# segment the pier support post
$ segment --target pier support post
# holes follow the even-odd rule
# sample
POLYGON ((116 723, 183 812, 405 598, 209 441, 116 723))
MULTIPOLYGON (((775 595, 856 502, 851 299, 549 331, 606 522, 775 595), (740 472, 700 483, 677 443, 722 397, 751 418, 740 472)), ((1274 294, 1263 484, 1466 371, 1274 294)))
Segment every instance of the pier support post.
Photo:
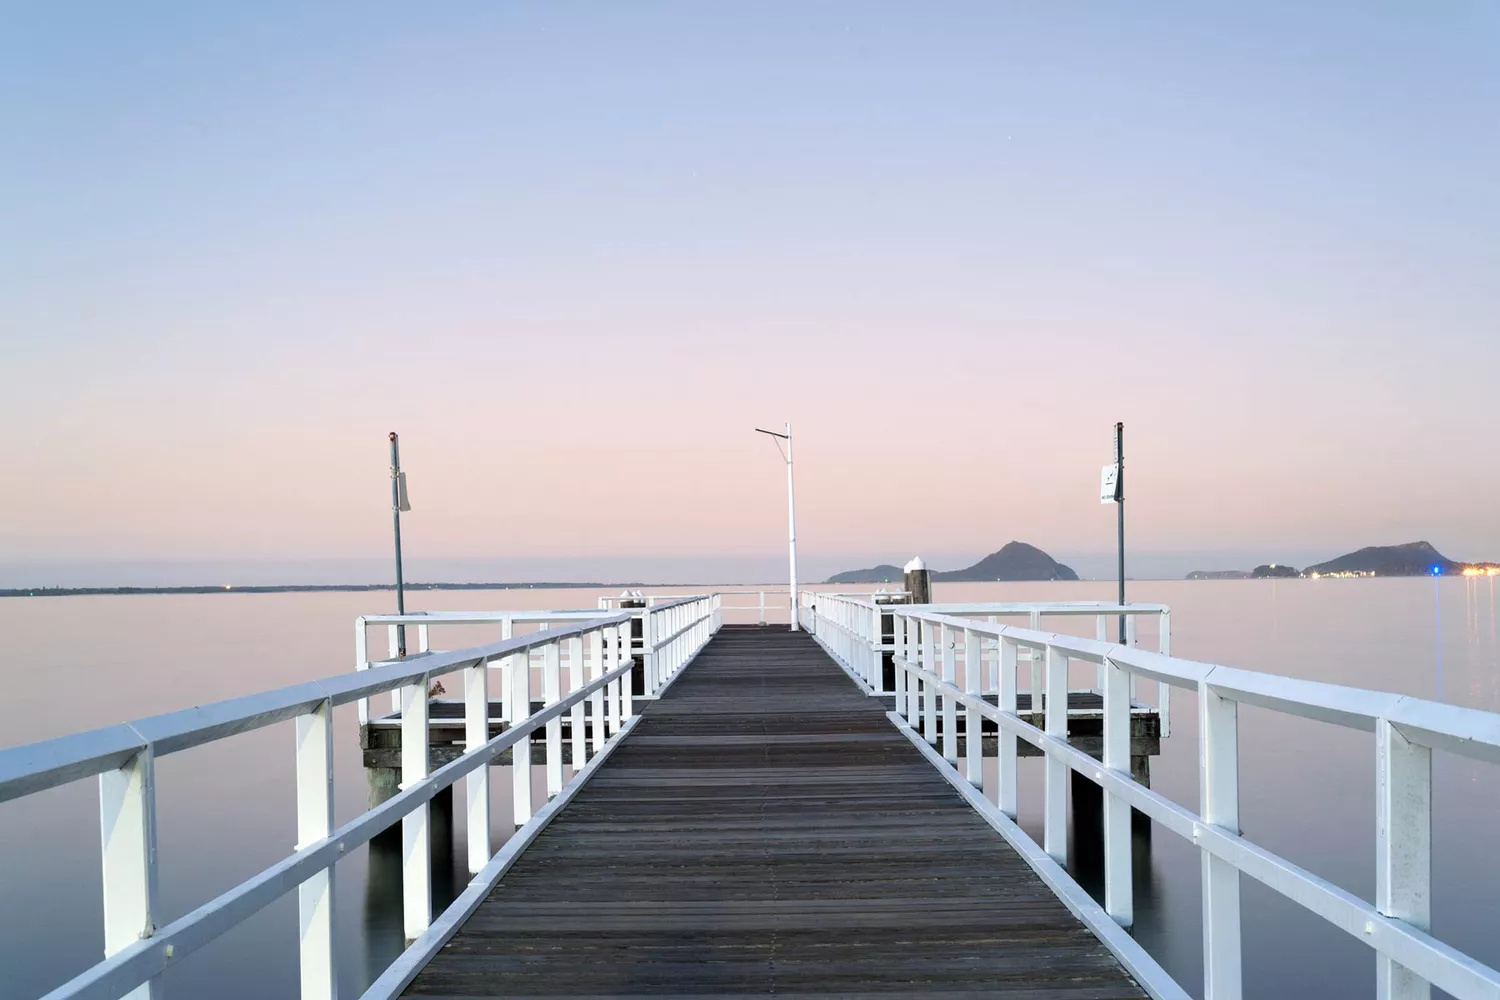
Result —
POLYGON ((910 595, 910 603, 919 605, 932 603, 931 594, 931 574, 920 557, 915 557, 904 568, 904 586, 910 595))

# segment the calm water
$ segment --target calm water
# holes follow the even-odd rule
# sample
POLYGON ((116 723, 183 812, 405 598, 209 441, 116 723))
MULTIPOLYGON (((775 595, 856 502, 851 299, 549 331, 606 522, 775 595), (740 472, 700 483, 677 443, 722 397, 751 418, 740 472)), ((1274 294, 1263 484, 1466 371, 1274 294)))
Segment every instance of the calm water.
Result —
MULTIPOLYGON (((8 653, 0 664, 0 745, 16 744, 338 672, 352 666, 352 619, 385 608, 389 595, 353 594, 201 595, 0 600, 0 623, 8 653)), ((1173 606, 1174 652, 1186 657, 1500 710, 1500 669, 1493 579, 1138 583, 1131 597, 1173 606)), ((162 922, 173 919, 286 855, 294 842, 292 729, 290 722, 160 760, 158 806, 162 922)), ((1353 892, 1371 899, 1374 885, 1374 737, 1245 708, 1241 710, 1242 819, 1247 837, 1353 892)), ((102 954, 96 782, 84 781, 0 807, 0 997, 35 997, 87 967, 102 954)), ((1500 770, 1438 755, 1434 780, 1434 930, 1439 939, 1500 966, 1500 867, 1492 850, 1500 822, 1500 770)), ((1370 994, 1374 959, 1363 945, 1244 880, 1246 996, 1286 999, 1370 994)), ((167 979, 168 997, 269 998, 296 994, 296 906, 294 893, 178 966, 167 979)), ((1137 839, 1137 937, 1196 995, 1200 972, 1198 856, 1191 846, 1161 829, 1137 839)), ((379 842, 352 853, 335 871, 339 952, 345 995, 358 995, 401 947, 398 853, 390 844, 379 842)), ((1197 808, 1196 721, 1191 698, 1180 691, 1174 704, 1174 732, 1153 764, 1153 787, 1178 802, 1197 808)), ((431 610, 594 607, 596 592, 524 591, 418 593, 412 603, 431 610)), ((938 600, 1107 600, 1111 584, 939 584, 938 600)), ((336 795, 340 823, 361 812, 367 799, 352 705, 336 714, 336 795)), ((435 832, 440 871, 434 885, 439 907, 464 883, 462 844, 435 832)), ((1040 761, 1023 761, 1022 824, 1040 839, 1040 761)), ((509 828, 509 768, 495 768, 496 831, 509 828)), ((444 647, 495 638, 480 630, 454 629, 444 647)), ((1095 876, 1084 863, 1077 874, 1085 883, 1095 876)), ((1073 627, 1091 635, 1092 618, 1073 627)))

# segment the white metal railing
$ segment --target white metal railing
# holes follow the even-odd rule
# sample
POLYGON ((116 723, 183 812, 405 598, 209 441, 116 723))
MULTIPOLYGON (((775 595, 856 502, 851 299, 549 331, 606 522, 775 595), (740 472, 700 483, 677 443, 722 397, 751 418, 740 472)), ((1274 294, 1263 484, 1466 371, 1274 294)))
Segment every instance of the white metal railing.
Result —
MULTIPOLYGON (((1067 905, 1091 926, 1154 997, 1188 996, 1123 929, 1133 924, 1131 809, 1199 847, 1203 887, 1204 998, 1234 1000, 1241 996, 1240 874, 1247 875, 1367 944, 1376 955, 1378 996, 1385 1000, 1427 998, 1433 985, 1462 1000, 1500 997, 1500 972, 1430 936, 1431 756, 1433 749, 1500 765, 1500 715, 1415 698, 1195 662, 1127 646, 972 620, 917 607, 894 606, 897 673, 908 680, 891 718, 977 810, 1022 853, 1067 905), (1238 798, 1238 705, 1243 704, 1375 734, 1377 873, 1375 900, 1367 901, 1246 840, 1240 833, 1238 798), (1132 780, 1130 772, 1130 683, 1140 677, 1192 691, 1198 698, 1200 810, 1195 813, 1132 780), (1104 902, 1101 908, 1065 871, 1067 776, 1071 770, 1101 787, 1104 798, 1104 902), (1068 667, 1072 660, 1093 664, 1103 671, 1103 761, 1067 744, 1068 667), (962 774, 955 754, 934 746, 933 700, 964 710, 966 732, 977 732, 983 718, 999 729, 998 776, 994 803, 980 790, 982 741, 969 739, 962 774), (1045 755, 1043 844, 1039 847, 1017 824, 1017 739, 1039 748, 1045 755), (1018 666, 1023 650, 1034 653, 1033 670, 1044 672, 1044 725, 1037 727, 1017 714, 1018 666), (999 706, 989 704, 980 693, 979 649, 987 639, 999 648, 999 706)), ((818 604, 815 613, 820 641, 840 633, 818 604)), ((861 667, 829 646, 846 670, 858 681, 861 667)))
MULTIPOLYGON (((413 627, 417 637, 416 651, 419 655, 431 652, 431 626, 478 625, 498 625, 500 639, 507 640, 517 636, 517 625, 535 632, 555 626, 595 621, 612 613, 605 611, 577 610, 511 611, 421 611, 402 614, 361 615, 355 622, 355 670, 363 670, 377 662, 369 659, 368 630, 370 626, 386 625, 388 637, 388 660, 397 659, 402 645, 400 637, 402 628, 413 627)), ((502 718, 506 721, 513 719, 510 703, 510 659, 503 661, 501 688, 503 705, 502 718)), ((369 697, 358 700, 358 716, 362 726, 371 720, 369 697)), ((400 693, 393 691, 391 697, 391 711, 400 711, 400 693)))
MULTIPOLYGON (((896 689, 885 690, 884 657, 896 650, 895 642, 886 640, 882 620, 895 607, 916 608, 925 612, 986 620, 995 625, 1003 618, 1025 617, 1032 630, 1040 630, 1047 617, 1094 617, 1096 640, 1106 642, 1111 619, 1125 618, 1127 646, 1137 645, 1137 621, 1142 617, 1155 618, 1159 653, 1171 655, 1170 608, 1160 604, 1116 604, 1108 602, 1000 602, 933 604, 917 606, 879 603, 885 595, 809 594, 801 596, 803 626, 814 633, 839 657, 854 666, 857 680, 873 694, 904 696, 902 674, 895 674, 896 689)), ((984 666, 981 676, 981 694, 995 694, 998 690, 999 651, 997 641, 982 637, 978 654, 984 666)), ((1159 682, 1156 693, 1161 737, 1171 735, 1171 686, 1159 682)), ((1031 671, 1032 712, 1040 713, 1043 693, 1040 671, 1031 671)), ((1103 692, 1103 667, 1097 670, 1095 692, 1103 692)), ((1023 650, 1023 663, 1032 654, 1023 650)), ((1131 698, 1137 694, 1132 682, 1131 698)))
MULTIPOLYGON (((767 625, 771 613, 778 615, 785 611, 790 622, 790 589, 772 589, 720 591, 715 594, 721 601, 720 611, 732 614, 748 614, 754 611, 758 625, 767 625)), ((647 594, 638 591, 599 598, 599 608, 607 610, 622 609, 631 606, 633 602, 644 601, 647 607, 681 599, 680 595, 647 594)))
MULTIPOLYGON (((47 994, 46 998, 156 998, 162 972, 295 888, 299 895, 301 996, 306 1000, 329 1000, 337 994, 333 933, 333 875, 337 860, 400 820, 403 840, 403 919, 410 946, 363 995, 371 1000, 396 996, 474 909, 516 858, 638 721, 630 695, 629 614, 590 614, 587 620, 479 646, 445 652, 423 652, 346 674, 0 751, 0 802, 94 776, 99 777, 105 959, 47 994), (165 926, 157 927, 156 758, 287 720, 295 720, 296 847, 286 858, 165 926), (387 691, 401 693, 401 792, 334 829, 332 708, 387 691), (461 778, 466 779, 469 886, 434 922, 431 912, 429 800, 461 778), (518 774, 529 774, 532 734, 546 730, 549 802, 535 810, 530 780, 512 781, 517 830, 498 853, 491 854, 489 765, 509 749, 518 774), (466 750, 459 758, 429 773, 428 686, 432 678, 458 672, 464 673, 466 750), (527 706, 498 737, 489 738, 488 673, 497 664, 529 662, 536 655, 542 660, 543 707, 530 712, 532 669, 509 669, 512 705, 527 706), (569 714, 575 775, 564 788, 559 721, 569 714)), ((646 627, 662 637, 650 645, 651 674, 664 686, 691 660, 717 627, 712 597, 695 597, 653 610, 646 627)))

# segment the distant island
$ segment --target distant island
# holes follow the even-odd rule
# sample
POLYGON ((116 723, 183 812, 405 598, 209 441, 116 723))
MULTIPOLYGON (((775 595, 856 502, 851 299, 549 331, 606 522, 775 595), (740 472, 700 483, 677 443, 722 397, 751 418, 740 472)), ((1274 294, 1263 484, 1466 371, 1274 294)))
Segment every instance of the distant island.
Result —
POLYGON ((1194 571, 1187 576, 1188 580, 1237 579, 1355 577, 1403 577, 1437 575, 1500 575, 1500 566, 1487 562, 1463 563, 1447 558, 1426 540, 1395 545, 1367 547, 1300 570, 1284 564, 1266 564, 1251 570, 1194 571))
MULTIPOLYGON (((1077 581, 1079 577, 1071 568, 1058 562, 1039 548, 1019 541, 1013 541, 969 567, 957 570, 931 572, 933 582, 1077 581)), ((905 575, 901 568, 888 564, 881 564, 872 568, 843 572, 830 577, 826 582, 830 584, 857 584, 902 583, 905 575)))

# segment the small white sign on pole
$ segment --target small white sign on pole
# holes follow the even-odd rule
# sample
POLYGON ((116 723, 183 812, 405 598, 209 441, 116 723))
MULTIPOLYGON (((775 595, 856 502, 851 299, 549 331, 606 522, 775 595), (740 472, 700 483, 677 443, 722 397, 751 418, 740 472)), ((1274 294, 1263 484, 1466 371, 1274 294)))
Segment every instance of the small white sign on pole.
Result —
POLYGON ((407 491, 406 476, 405 472, 399 472, 397 476, 397 486, 398 502, 397 509, 401 512, 411 511, 407 491))
POLYGON ((1117 502, 1118 498, 1118 466, 1114 464, 1102 466, 1100 499, 1102 503, 1107 504, 1117 502))

